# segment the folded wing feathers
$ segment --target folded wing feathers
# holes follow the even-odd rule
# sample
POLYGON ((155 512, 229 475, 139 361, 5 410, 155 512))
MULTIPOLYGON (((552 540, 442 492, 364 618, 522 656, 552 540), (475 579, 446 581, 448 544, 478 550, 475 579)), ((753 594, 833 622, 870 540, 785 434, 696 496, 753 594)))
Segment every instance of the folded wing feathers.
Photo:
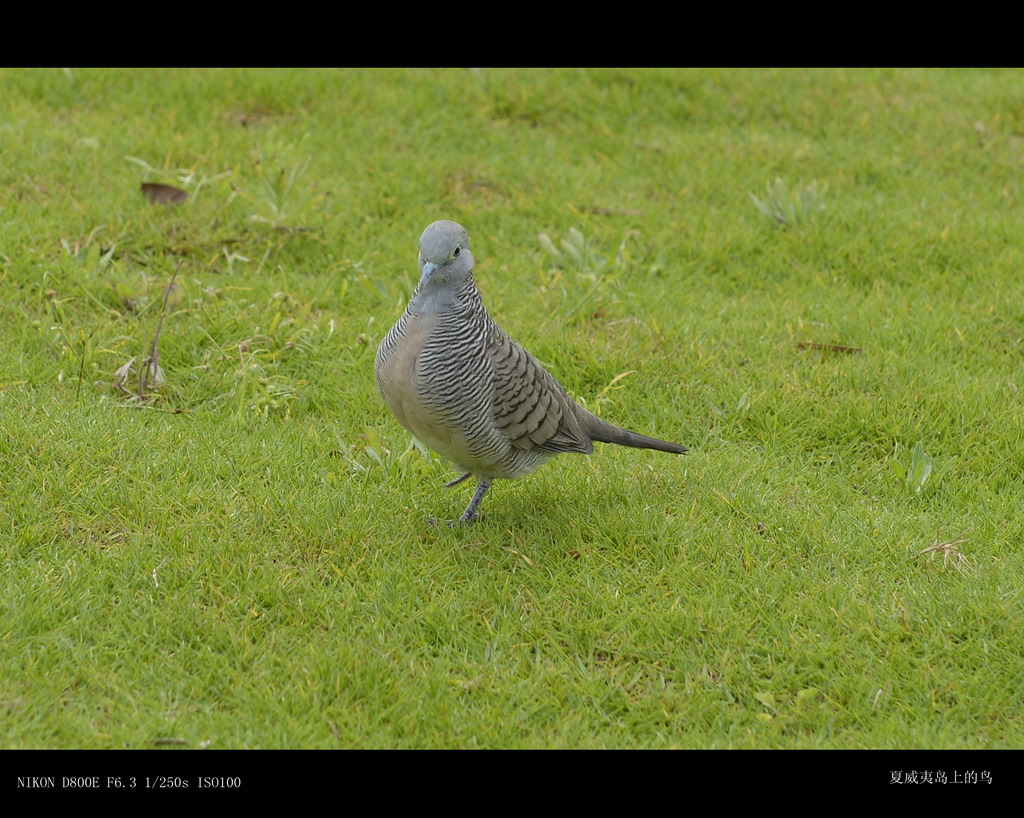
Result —
POLYGON ((526 350, 495 326, 491 334, 489 351, 495 373, 493 411, 496 424, 515 447, 525 450, 537 450, 555 453, 570 452, 591 453, 594 447, 581 428, 575 413, 575 406, 558 383, 526 350))

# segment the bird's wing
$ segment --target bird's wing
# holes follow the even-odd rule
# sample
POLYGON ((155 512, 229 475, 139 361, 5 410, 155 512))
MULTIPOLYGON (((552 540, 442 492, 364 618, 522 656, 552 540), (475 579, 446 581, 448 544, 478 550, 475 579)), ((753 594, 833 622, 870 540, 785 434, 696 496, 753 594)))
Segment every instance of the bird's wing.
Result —
POLYGON ((489 338, 489 355, 494 373, 494 390, 493 413, 495 423, 515 447, 525 450, 537 450, 555 453, 572 452, 589 453, 593 452, 593 444, 577 419, 574 403, 554 377, 550 375, 530 353, 495 326, 489 338))

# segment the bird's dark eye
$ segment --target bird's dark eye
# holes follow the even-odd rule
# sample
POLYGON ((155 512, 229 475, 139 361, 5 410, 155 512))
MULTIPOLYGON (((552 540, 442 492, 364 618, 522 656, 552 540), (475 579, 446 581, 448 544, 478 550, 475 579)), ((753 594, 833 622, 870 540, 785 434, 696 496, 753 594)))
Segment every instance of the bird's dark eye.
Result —
POLYGON ((453 255, 454 256, 456 257, 460 255, 461 249, 461 248, 457 246, 454 250, 453 255))

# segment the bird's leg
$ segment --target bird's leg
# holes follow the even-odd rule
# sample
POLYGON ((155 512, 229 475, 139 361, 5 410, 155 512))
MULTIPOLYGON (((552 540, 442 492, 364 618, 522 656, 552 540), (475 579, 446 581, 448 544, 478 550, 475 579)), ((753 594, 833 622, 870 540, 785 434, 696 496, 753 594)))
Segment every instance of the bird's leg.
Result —
POLYGON ((444 484, 443 488, 450 488, 455 486, 461 483, 473 475, 468 472, 455 479, 444 484))
POLYGON ((469 523, 475 521, 478 517, 477 508, 491 485, 491 481, 482 478, 478 478, 478 484, 475 492, 459 521, 461 523, 469 523))

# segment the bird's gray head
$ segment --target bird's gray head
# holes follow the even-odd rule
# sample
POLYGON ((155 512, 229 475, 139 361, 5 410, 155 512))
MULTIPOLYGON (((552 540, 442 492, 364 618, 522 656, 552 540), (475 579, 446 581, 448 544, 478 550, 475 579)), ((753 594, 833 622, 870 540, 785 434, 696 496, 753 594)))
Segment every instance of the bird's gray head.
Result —
POLYGON ((472 273, 474 261, 469 246, 469 238, 465 229, 454 221, 440 220, 429 225, 422 234, 419 241, 419 266, 421 273, 420 287, 432 286, 442 286, 449 287, 461 284, 472 273))

